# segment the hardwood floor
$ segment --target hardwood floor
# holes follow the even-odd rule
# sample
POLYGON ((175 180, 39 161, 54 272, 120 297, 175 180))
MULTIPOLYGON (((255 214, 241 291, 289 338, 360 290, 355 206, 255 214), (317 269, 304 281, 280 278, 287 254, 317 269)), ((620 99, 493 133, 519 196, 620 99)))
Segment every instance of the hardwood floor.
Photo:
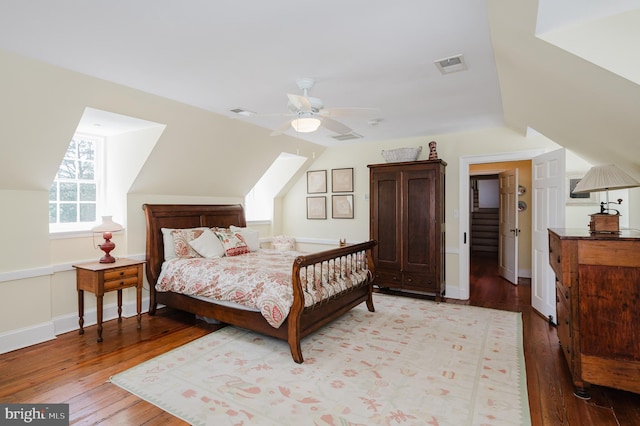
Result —
POLYGON ((467 301, 447 300, 452 303, 462 303, 491 308, 522 312, 525 360, 527 373, 527 384, 532 425, 595 425, 599 426, 618 425, 640 425, 640 395, 598 386, 591 387, 591 400, 583 400, 574 396, 569 370, 560 347, 555 327, 545 318, 531 308, 531 279, 520 279, 517 286, 498 276, 497 256, 479 253, 472 255, 470 270, 470 299, 467 301))
MULTIPOLYGON (((185 423, 150 404, 107 382, 110 376, 220 328, 194 319, 190 316, 180 312, 164 309, 155 316, 143 315, 142 329, 137 331, 135 318, 124 319, 122 323, 111 321, 104 323, 103 342, 96 344, 97 331, 95 326, 85 327, 85 335, 79 336, 76 331, 64 334, 52 341, 0 355, 0 401, 4 403, 70 403, 70 424, 87 425, 181 425, 185 423)), ((468 301, 446 300, 450 303, 466 304, 522 312, 525 356, 530 409, 533 425, 640 425, 640 395, 595 386, 592 390, 592 400, 585 401, 573 396, 571 382, 566 364, 559 346, 555 328, 531 309, 531 289, 529 280, 522 280, 517 287, 497 276, 496 260, 485 256, 472 256, 471 273, 471 296, 468 301)))

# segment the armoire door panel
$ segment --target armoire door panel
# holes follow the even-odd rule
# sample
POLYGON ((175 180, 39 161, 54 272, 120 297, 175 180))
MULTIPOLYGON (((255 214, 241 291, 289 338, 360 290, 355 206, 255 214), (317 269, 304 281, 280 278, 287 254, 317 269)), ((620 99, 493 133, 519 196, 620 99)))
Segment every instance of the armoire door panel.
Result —
POLYGON ((370 233, 372 238, 377 240, 378 244, 373 253, 373 259, 376 270, 374 285, 408 291, 416 291, 434 294, 437 301, 440 301, 445 291, 444 260, 444 183, 446 162, 440 160, 421 161, 370 165, 370 233))
POLYGON ((433 235, 435 227, 433 225, 435 211, 431 194, 434 194, 434 172, 430 170, 419 171, 406 171, 403 176, 404 202, 403 214, 405 215, 403 230, 405 244, 404 251, 407 255, 403 257, 403 270, 414 272, 426 272, 430 270, 430 266, 433 260, 434 240, 433 235))
POLYGON ((376 247, 377 253, 377 258, 382 266, 393 267, 399 266, 400 258, 399 224, 398 217, 399 212, 398 203, 398 182, 394 173, 390 175, 382 175, 377 179, 375 199, 376 207, 376 239, 378 243, 376 247))

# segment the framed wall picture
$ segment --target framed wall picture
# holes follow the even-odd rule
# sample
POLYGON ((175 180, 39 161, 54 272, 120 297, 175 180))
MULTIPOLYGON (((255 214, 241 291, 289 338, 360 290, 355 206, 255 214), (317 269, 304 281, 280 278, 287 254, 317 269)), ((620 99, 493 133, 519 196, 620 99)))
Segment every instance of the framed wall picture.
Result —
POLYGON ((311 194, 318 193, 327 193, 327 170, 315 170, 313 171, 307 171, 307 193, 311 194))
POLYGON ((592 192, 588 193, 580 193, 576 194, 572 193, 576 186, 580 181, 584 174, 578 175, 567 175, 567 185, 566 204, 598 204, 598 198, 597 193, 592 192))
POLYGON ((332 218, 341 219, 354 219, 354 210, 353 205, 354 201, 353 194, 346 195, 332 195, 332 218))
POLYGON ((313 196, 311 197, 307 197, 307 219, 327 219, 326 210, 326 196, 313 196))
POLYGON ((353 192, 353 168, 341 168, 337 169, 331 169, 332 175, 332 192, 353 192))

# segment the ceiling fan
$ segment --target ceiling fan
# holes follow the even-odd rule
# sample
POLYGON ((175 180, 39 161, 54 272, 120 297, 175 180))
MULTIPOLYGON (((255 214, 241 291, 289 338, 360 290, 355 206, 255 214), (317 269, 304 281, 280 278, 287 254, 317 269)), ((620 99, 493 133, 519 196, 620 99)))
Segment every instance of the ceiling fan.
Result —
POLYGON ((315 82, 313 78, 298 78, 296 82, 299 88, 303 91, 303 95, 287 94, 289 100, 288 105, 289 112, 281 115, 293 117, 282 126, 271 133, 271 136, 279 135, 291 128, 300 133, 308 133, 316 131, 321 126, 333 132, 343 135, 351 133, 352 129, 346 125, 330 117, 332 116, 356 114, 365 114, 369 115, 377 113, 379 109, 371 108, 335 108, 325 109, 322 100, 308 95, 308 90, 312 88, 315 82))

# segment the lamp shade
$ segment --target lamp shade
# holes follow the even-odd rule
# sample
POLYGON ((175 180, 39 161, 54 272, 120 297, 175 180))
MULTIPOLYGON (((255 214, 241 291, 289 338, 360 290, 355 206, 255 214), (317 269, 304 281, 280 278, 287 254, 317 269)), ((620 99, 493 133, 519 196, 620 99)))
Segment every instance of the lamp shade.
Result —
POLYGON ((112 216, 102 216, 102 223, 93 227, 90 231, 98 233, 101 232, 115 232, 124 230, 123 226, 113 221, 112 216))
POLYGON ((318 118, 312 117, 303 117, 299 118, 291 120, 291 125, 297 132, 304 133, 308 133, 316 131, 320 127, 321 122, 318 118))
POLYGON ((640 186, 640 182, 630 176, 615 165, 611 164, 592 167, 578 183, 572 193, 578 193, 595 192, 620 189, 631 188, 640 186))

